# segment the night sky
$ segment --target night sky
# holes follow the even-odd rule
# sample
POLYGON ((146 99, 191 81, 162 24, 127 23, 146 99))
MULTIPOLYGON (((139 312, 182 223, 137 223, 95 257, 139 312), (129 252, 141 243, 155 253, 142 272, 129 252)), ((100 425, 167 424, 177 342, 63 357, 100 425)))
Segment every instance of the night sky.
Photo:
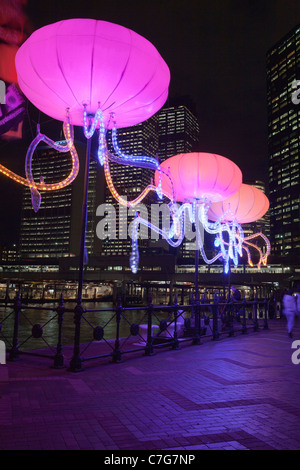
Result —
MULTIPOLYGON (((37 0, 28 0, 27 13, 34 30, 47 24, 68 18, 83 17, 109 21, 132 29, 154 44, 170 68, 171 78, 169 93, 170 100, 177 96, 188 96, 194 101, 200 125, 200 151, 218 153, 233 160, 242 170, 244 181, 262 178, 267 184, 267 121, 266 98, 266 53, 271 47, 300 22, 300 0, 148 0, 89 0, 85 2, 73 0, 44 2, 37 0)), ((4 176, 0 175, 0 194, 1 198, 0 217, 0 243, 17 243, 22 192, 16 183, 6 181, 4 176)), ((30 125, 34 127, 35 112, 30 113, 31 122, 27 121, 24 126, 27 134, 22 142, 11 141, 0 145, 0 162, 13 170, 18 170, 23 176, 26 147, 30 132, 30 125)), ((47 133, 47 123, 40 131, 47 133)))

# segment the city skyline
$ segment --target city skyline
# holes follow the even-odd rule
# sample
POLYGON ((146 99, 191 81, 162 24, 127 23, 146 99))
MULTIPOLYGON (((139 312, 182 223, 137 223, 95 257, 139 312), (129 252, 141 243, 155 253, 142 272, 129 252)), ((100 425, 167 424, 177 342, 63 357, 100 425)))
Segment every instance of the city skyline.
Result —
MULTIPOLYGON (((149 17, 141 15, 142 11, 150 12, 150 6, 133 4, 126 10, 117 8, 117 1, 101 9, 101 19, 118 23, 128 27, 151 40, 165 59, 171 70, 171 81, 169 98, 166 104, 173 98, 180 95, 189 95, 195 103, 200 129, 200 151, 215 152, 230 158, 240 166, 247 179, 253 180, 258 179, 268 183, 267 137, 266 74, 265 66, 267 50, 291 29, 295 26, 298 10, 300 15, 300 7, 294 2, 273 2, 274 8, 267 8, 266 2, 242 2, 230 1, 228 9, 213 2, 208 6, 200 6, 193 2, 186 6, 181 2, 161 2, 156 5, 157 15, 164 7, 169 19, 164 31, 158 31, 161 19, 158 14, 158 26, 151 30, 150 19, 154 17, 154 10, 149 17), (182 22, 182 31, 178 38, 174 33, 175 25, 182 22), (201 71, 200 78, 190 77, 196 65, 201 71), (195 33, 195 24, 201 25, 201 32, 195 33), (182 9, 182 19, 177 17, 180 5, 182 9), (253 150, 253 146, 261 148, 259 152, 253 150), (243 30, 246 18, 248 22, 247 28, 243 30), (192 20, 188 32, 188 20, 192 20), (235 23, 240 27, 230 28, 235 23), (245 62, 239 62, 243 55, 245 62), (206 37, 200 37, 206 31, 206 37), (169 44, 173 40, 174 48, 169 44), (192 47, 197 42, 198 48, 192 47), (190 67, 185 67, 188 60, 190 67), (196 82, 199 84, 195 93, 196 82), (249 74, 252 65, 253 73, 249 74), (205 60, 199 61, 202 56, 205 60), (254 120, 254 107, 256 112, 254 120), (247 78, 246 82, 241 77, 247 78), (130 15, 135 8, 134 14, 130 15)), ((89 16, 100 17, 94 1, 84 10, 76 1, 71 10, 69 2, 64 2, 63 6, 55 2, 42 8, 36 1, 28 1, 28 13, 33 29, 70 16, 89 16)), ((20 203, 17 196, 20 191, 13 182, 6 182, 1 174, 1 194, 10 193, 12 198, 11 211, 6 207, 1 207, 0 218, 2 225, 8 225, 7 229, 3 228, 2 233, 4 240, 12 240, 17 226, 16 220, 20 203)), ((2 144, 0 149, 1 161, 10 168, 23 171, 26 144, 22 141, 2 144), (6 154, 8 146, 10 155, 6 154)), ((41 122, 45 129, 50 119, 46 116, 41 116, 41 122)))

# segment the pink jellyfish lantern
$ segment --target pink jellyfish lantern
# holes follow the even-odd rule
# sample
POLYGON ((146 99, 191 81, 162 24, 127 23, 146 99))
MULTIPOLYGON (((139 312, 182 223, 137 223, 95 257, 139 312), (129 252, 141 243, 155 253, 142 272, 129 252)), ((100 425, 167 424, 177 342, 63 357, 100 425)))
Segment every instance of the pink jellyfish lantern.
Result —
POLYGON ((137 271, 138 264, 137 231, 139 224, 144 224, 161 235, 172 246, 179 246, 185 235, 186 217, 195 224, 196 234, 196 253, 200 251, 205 262, 210 264, 222 256, 228 261, 229 258, 237 259, 236 250, 241 251, 240 244, 234 244, 234 234, 241 229, 236 222, 226 224, 225 229, 220 221, 213 223, 209 222, 206 215, 208 207, 214 202, 218 202, 228 198, 238 191, 242 183, 242 173, 238 166, 229 159, 219 155, 207 153, 187 153, 174 156, 164 161, 155 172, 155 185, 159 192, 170 199, 169 207, 172 223, 169 231, 163 230, 144 220, 140 216, 136 217, 133 227, 131 265, 133 272, 137 271), (202 226, 208 233, 219 234, 226 230, 230 236, 229 250, 218 253, 213 259, 208 259, 205 253, 200 229, 202 226))
MULTIPOLYGON (((44 113, 57 120, 64 122, 65 137, 67 144, 59 147, 43 135, 38 128, 37 136, 30 146, 26 158, 26 179, 19 178, 19 182, 31 188, 33 207, 37 212, 41 201, 40 190, 51 190, 63 187, 73 181, 78 172, 78 159, 73 142, 73 126, 82 126, 89 143, 93 134, 97 131, 99 140, 98 151, 99 162, 103 165, 110 156, 106 149, 106 129, 114 129, 114 142, 118 157, 117 161, 124 164, 145 164, 142 158, 138 161, 132 161, 131 157, 123 155, 117 145, 116 136, 116 128, 135 125, 149 118, 161 108, 167 99, 170 76, 169 69, 155 47, 147 40, 138 34, 122 26, 108 22, 90 19, 69 19, 45 26, 33 33, 18 50, 15 61, 18 81, 21 90, 31 103, 44 113), (72 173, 68 179, 54 186, 41 182, 35 182, 32 175, 31 164, 34 150, 42 139, 62 152, 71 150, 73 165, 72 173)), ((157 162, 149 158, 145 163, 157 169, 157 162)), ((17 180, 15 175, 7 174, 7 169, 0 167, 0 171, 17 180)))
POLYGON ((147 40, 138 34, 122 26, 108 22, 90 19, 70 19, 48 25, 34 32, 18 51, 16 58, 16 66, 20 88, 32 103, 43 112, 57 120, 64 121, 67 110, 73 125, 84 126, 84 111, 93 116, 101 109, 105 128, 113 127, 112 113, 114 114, 118 127, 128 127, 146 120, 162 107, 167 98, 170 75, 168 67, 154 46, 147 40))
MULTIPOLYGON (((225 200, 212 203, 207 212, 207 218, 212 221, 220 220, 224 223, 235 221, 240 224, 244 224, 254 222, 260 219, 265 215, 269 208, 269 201, 265 194, 260 190, 252 185, 242 184, 238 191, 232 196, 225 200)), ((248 262, 252 267, 253 264, 249 247, 251 247, 259 253, 259 260, 257 264, 259 268, 262 262, 265 266, 270 252, 270 244, 268 239, 261 231, 243 238, 242 248, 247 252, 248 262), (266 244, 266 249, 264 253, 262 251, 256 244, 249 242, 257 237, 261 237, 266 244)), ((224 248, 224 244, 220 238, 219 245, 224 248)))
POLYGON ((221 201, 231 196, 239 189, 242 182, 242 173, 238 166, 228 158, 215 154, 195 152, 176 155, 164 161, 159 168, 164 172, 156 171, 155 180, 156 185, 161 184, 162 192, 170 194, 170 198, 180 202, 194 201, 198 200, 202 202, 207 201, 212 202, 221 201))

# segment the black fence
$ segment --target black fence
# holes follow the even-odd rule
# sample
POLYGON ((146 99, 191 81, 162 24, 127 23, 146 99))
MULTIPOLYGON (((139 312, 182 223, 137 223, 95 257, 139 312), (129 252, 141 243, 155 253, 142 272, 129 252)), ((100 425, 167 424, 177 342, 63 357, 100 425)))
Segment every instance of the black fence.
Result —
POLYGON ((76 372, 82 370, 82 363, 86 361, 108 359, 116 363, 122 361, 124 355, 134 353, 149 356, 162 348, 179 349, 182 344, 187 342, 197 345, 208 339, 216 341, 225 336, 233 336, 238 333, 243 334, 261 329, 268 329, 269 307, 267 299, 262 300, 258 299, 236 302, 230 299, 225 300, 216 293, 212 301, 204 298, 197 300, 192 299, 189 305, 178 305, 176 296, 173 305, 154 306, 150 297, 148 305, 133 307, 124 307, 120 301, 115 308, 83 308, 81 304, 71 308, 67 308, 62 297, 54 308, 24 305, 18 292, 13 303, 5 305, 0 317, 0 338, 6 343, 7 359, 13 361, 19 359, 21 355, 32 355, 52 360, 52 367, 57 368, 67 367, 71 371, 76 372), (73 337, 72 341, 64 344, 66 324, 73 337), (43 324, 39 320, 43 311, 47 311, 47 319, 43 324), (69 365, 65 364, 65 353, 67 348, 70 356, 69 365), (50 328, 52 344, 47 338, 47 332, 50 328), (84 330, 84 340, 81 338, 84 330))

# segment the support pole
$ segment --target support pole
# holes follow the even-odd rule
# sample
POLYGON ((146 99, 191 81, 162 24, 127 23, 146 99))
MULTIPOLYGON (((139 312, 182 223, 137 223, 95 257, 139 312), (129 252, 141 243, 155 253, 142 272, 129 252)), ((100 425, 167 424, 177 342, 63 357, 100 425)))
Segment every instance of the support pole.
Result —
POLYGON ((82 300, 83 281, 84 273, 85 252, 86 230, 87 226, 88 204, 88 197, 89 175, 89 170, 91 154, 91 138, 87 140, 86 157, 85 167, 84 186, 84 193, 82 211, 82 227, 80 247, 79 268, 78 292, 77 297, 77 304, 81 304, 82 300))
POLYGON ((19 351, 18 347, 19 333, 19 325, 20 313, 22 308, 22 304, 21 300, 20 291, 18 291, 15 298, 14 305, 14 322, 13 339, 13 343, 11 351, 10 349, 9 359, 10 361, 14 361, 19 359, 19 351))
POLYGON ((197 345, 201 344, 200 341, 200 312, 199 289, 198 279, 199 259, 199 241, 198 237, 199 229, 198 221, 199 223, 198 206, 198 202, 196 202, 195 221, 195 233, 196 231, 195 238, 196 238, 195 245, 196 243, 195 250, 195 311, 195 333, 193 341, 193 344, 197 345))
POLYGON ((81 240, 80 245, 79 268, 78 290, 77 295, 77 304, 74 311, 75 334, 73 356, 70 363, 70 371, 77 372, 82 370, 82 362, 80 356, 80 331, 82 315, 84 310, 82 306, 82 295, 83 285, 85 253, 86 230, 87 226, 88 202, 89 171, 91 152, 91 138, 87 140, 86 154, 83 197, 82 212, 81 240))
POLYGON ((196 201, 195 221, 195 271, 195 298, 196 302, 199 301, 199 288, 198 279, 199 259, 199 247, 198 230, 199 232, 198 219, 199 215, 198 210, 198 204, 196 201))
POLYGON ((54 363, 53 368, 58 369, 64 368, 64 358, 62 350, 62 328, 64 313, 65 311, 63 295, 61 293, 59 304, 56 310, 58 317, 58 341, 57 343, 56 354, 54 358, 54 363))

